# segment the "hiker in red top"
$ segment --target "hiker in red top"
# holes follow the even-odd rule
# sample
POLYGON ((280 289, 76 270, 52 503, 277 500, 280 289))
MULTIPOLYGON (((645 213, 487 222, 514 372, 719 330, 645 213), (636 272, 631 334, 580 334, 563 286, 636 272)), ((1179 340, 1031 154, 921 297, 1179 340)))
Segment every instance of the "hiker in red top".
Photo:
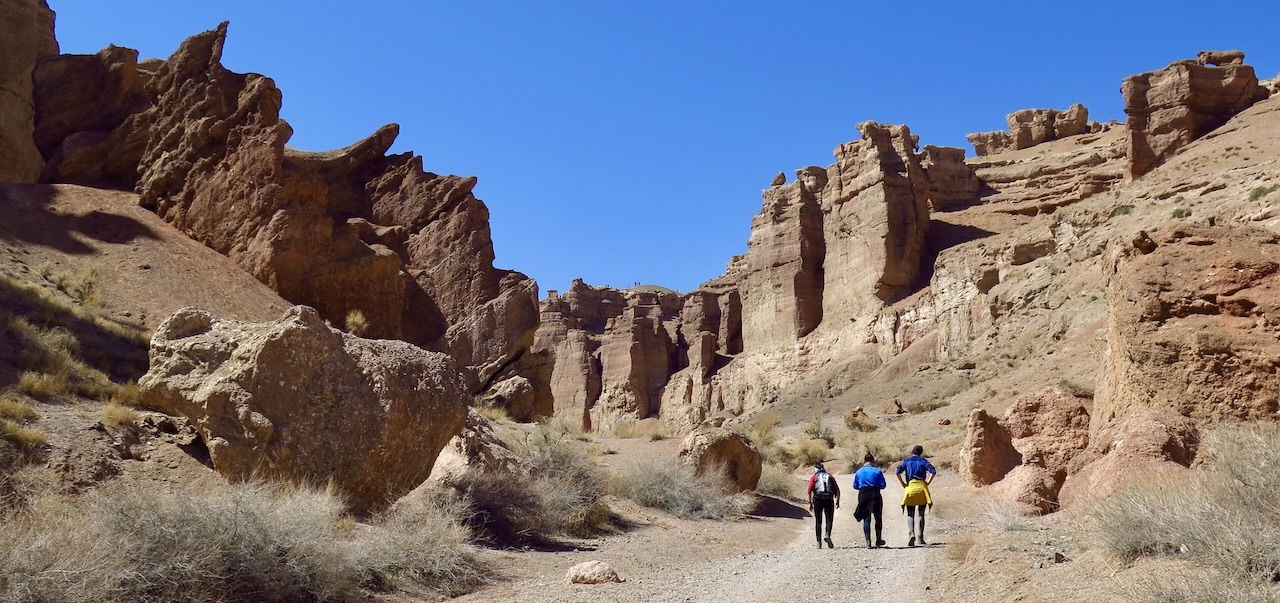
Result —
POLYGON ((809 504, 809 510, 813 513, 815 520, 815 536, 818 548, 822 548, 824 541, 829 548, 835 548, 831 539, 834 510, 839 508, 840 500, 840 492, 837 480, 826 471, 822 463, 816 463, 815 470, 808 483, 807 493, 809 504), (824 539, 823 520, 824 514, 826 519, 824 539))

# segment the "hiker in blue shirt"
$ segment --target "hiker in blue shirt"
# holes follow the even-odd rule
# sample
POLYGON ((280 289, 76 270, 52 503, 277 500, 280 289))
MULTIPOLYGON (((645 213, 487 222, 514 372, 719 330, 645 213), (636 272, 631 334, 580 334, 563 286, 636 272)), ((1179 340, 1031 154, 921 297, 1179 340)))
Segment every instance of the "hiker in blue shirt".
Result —
POLYGON ((917 541, 922 545, 927 544, 924 537, 926 508, 933 505, 928 486, 936 475, 936 470, 928 460, 923 457, 923 446, 917 445, 912 448, 912 455, 903 460, 896 469, 896 477, 904 489, 902 505, 908 516, 909 538, 908 546, 915 546, 917 541), (915 529, 915 516, 918 510, 919 516, 919 532, 918 539, 915 529))
POLYGON ((853 481, 854 488, 858 491, 858 502, 854 514, 855 520, 862 521, 864 534, 868 548, 877 548, 885 546, 885 542, 882 538, 882 524, 883 500, 881 492, 887 485, 883 473, 875 464, 875 458, 869 450, 864 457, 864 465, 855 473, 853 481), (871 538, 871 526, 873 516, 875 525, 875 545, 871 538))

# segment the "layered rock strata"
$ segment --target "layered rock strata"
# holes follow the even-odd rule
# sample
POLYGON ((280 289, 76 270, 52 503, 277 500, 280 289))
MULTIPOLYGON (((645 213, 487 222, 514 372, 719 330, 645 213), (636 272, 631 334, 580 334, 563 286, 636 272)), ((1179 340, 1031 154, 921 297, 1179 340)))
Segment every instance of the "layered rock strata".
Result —
POLYGON ((58 54, 59 47, 54 35, 55 15, 45 0, 0 0, 0 181, 29 183, 35 181, 43 166, 41 155, 33 142, 35 107, 33 99, 32 70, 41 58, 58 54))
POLYGON ((1122 84, 1128 133, 1130 177, 1138 178, 1164 162, 1187 144, 1226 123, 1229 118, 1270 95, 1260 84, 1252 66, 1243 64, 1243 53, 1239 53, 1238 60, 1233 56, 1229 62, 1223 57, 1202 57, 1201 62, 1188 60, 1175 62, 1160 70, 1129 76, 1122 84), (1220 58, 1224 64, 1212 66, 1220 58))
POLYGON ((150 370, 140 381, 145 405, 190 419, 207 447, 215 470, 231 479, 269 478, 318 484, 331 483, 341 491, 358 514, 382 509, 424 481, 443 446, 463 427, 469 398, 453 361, 443 354, 427 352, 405 342, 366 340, 329 328, 312 308, 298 306, 273 323, 253 324, 221 319, 196 309, 179 310, 158 329, 151 342, 150 370))

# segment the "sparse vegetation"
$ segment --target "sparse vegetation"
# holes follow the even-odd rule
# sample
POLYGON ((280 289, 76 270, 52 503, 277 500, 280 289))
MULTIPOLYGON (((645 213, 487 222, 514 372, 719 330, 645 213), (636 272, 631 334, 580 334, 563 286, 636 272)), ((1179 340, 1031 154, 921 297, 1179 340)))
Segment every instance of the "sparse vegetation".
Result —
POLYGON ((102 423, 108 427, 121 427, 134 425, 139 420, 139 414, 133 408, 113 403, 109 403, 103 406, 102 413, 102 423))
POLYGON ((1015 502, 996 499, 987 502, 983 505, 981 519, 988 531, 997 534, 1016 531, 1026 531, 1033 528, 1029 518, 1031 509, 1015 502))
POLYGON ((850 431, 859 432, 872 432, 877 430, 878 426, 870 416, 860 409, 854 408, 844 415, 844 421, 845 425, 850 431))
POLYGON ((1176 208, 1171 212, 1172 217, 1176 219, 1180 219, 1188 217, 1192 214, 1191 210, 1187 208, 1176 208))
POLYGON ((481 530, 487 539, 504 544, 519 544, 558 535, 588 535, 605 526, 613 514, 604 500, 607 486, 603 471, 576 440, 566 437, 561 424, 551 422, 547 425, 539 425, 511 448, 528 462, 530 469, 528 474, 515 471, 469 471, 454 484, 475 509, 469 520, 471 526, 481 530))
POLYGON ((484 579, 484 571, 467 544, 467 531, 459 527, 463 512, 456 500, 426 499, 420 507, 400 507, 361 530, 343 516, 343 503, 332 491, 256 483, 217 486, 205 491, 151 487, 112 487, 78 498, 50 497, 7 522, 0 545, 0 599, 32 601, 220 601, 336 601, 363 598, 360 587, 393 590, 407 580, 444 594, 461 593, 484 579))
POLYGON ((33 420, 37 418, 38 414, 33 406, 14 392, 6 390, 0 393, 0 419, 9 419, 17 421, 22 421, 33 420))
POLYGON ((1113 216, 1127 215, 1131 213, 1135 206, 1129 205, 1119 205, 1113 209, 1111 215, 1113 216))
POLYGON ((733 519, 744 517, 751 510, 753 503, 751 495, 744 493, 727 494, 721 471, 710 469, 699 476, 683 464, 649 460, 633 462, 611 483, 611 490, 615 495, 630 499, 644 506, 661 509, 684 518, 733 519))
POLYGON ((848 438, 842 443, 843 453, 843 459, 849 463, 850 467, 861 466, 864 455, 869 452, 875 457, 877 467, 886 467, 906 457, 913 443, 904 433, 895 428, 880 430, 874 433, 850 433, 848 438))
POLYGON ((475 405, 475 410, 482 416, 492 422, 503 423, 511 423, 513 420, 506 408, 492 403, 480 402, 475 405))
POLYGON ((795 441, 789 448, 792 467, 806 466, 825 461, 832 447, 824 440, 809 438, 802 438, 795 441))
POLYGON ((368 332, 370 325, 367 319, 361 310, 357 309, 351 309, 346 314, 344 319, 346 332, 356 336, 363 336, 368 332))
POLYGON ((0 421, 0 435, 19 447, 28 450, 43 447, 47 442, 47 435, 38 429, 5 419, 0 421))
POLYGON ((793 497, 798 482, 787 468, 775 463, 765 463, 762 468, 762 473, 756 489, 759 493, 785 499, 793 497))
POLYGON ((1095 393, 1095 388, 1091 385, 1082 384, 1064 379, 1058 382, 1058 387, 1064 391, 1076 397, 1085 398, 1093 398, 1095 393))
POLYGON ((1264 197, 1277 190, 1280 190, 1280 184, 1274 184, 1269 186, 1260 186, 1256 187, 1250 191, 1248 198, 1249 202, 1254 202, 1264 197))
POLYGON ((51 374, 33 371, 26 371, 19 376, 17 387, 20 392, 28 396, 41 400, 48 400, 64 394, 68 389, 66 374, 51 374))
POLYGON ((804 432, 810 439, 821 440, 827 443, 827 448, 835 447, 835 439, 831 428, 827 426, 823 423, 823 417, 820 415, 815 417, 804 426, 804 432))
POLYGON ((1280 464, 1280 426, 1226 427, 1209 435, 1200 451, 1205 461, 1205 471, 1148 476, 1133 481, 1095 505, 1094 512, 1104 548, 1125 561, 1145 556, 1179 556, 1224 573, 1230 582, 1260 586, 1280 579, 1280 512, 1280 478, 1274 468, 1280 464))

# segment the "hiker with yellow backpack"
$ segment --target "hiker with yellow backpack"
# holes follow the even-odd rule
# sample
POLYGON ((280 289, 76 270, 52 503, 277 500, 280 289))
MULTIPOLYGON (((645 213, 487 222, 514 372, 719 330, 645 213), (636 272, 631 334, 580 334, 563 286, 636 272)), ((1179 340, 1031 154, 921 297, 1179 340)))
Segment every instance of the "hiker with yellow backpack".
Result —
POLYGON ((895 474, 904 489, 902 506, 908 517, 909 539, 908 546, 913 547, 918 543, 925 546, 925 521, 926 507, 931 508, 933 504, 929 490, 929 485, 936 475, 936 469, 923 455, 923 446, 915 445, 910 456, 905 459, 897 466, 895 474), (917 511, 919 515, 919 529, 918 536, 915 528, 917 511))

